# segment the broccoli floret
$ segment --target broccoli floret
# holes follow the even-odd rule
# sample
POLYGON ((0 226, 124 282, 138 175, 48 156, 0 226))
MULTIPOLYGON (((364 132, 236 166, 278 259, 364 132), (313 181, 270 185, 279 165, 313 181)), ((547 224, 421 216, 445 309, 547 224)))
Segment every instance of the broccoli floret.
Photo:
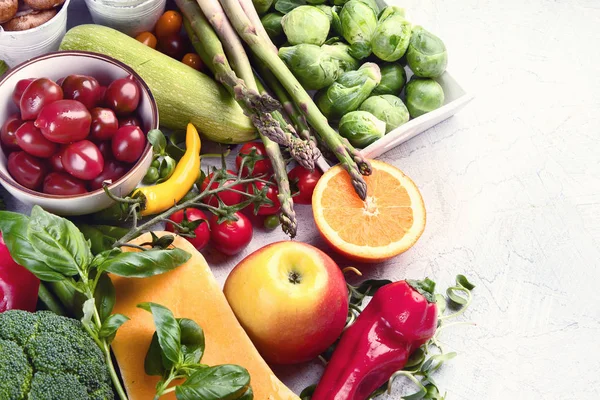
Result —
POLYGON ((15 400, 51 400, 55 399, 84 400, 113 400, 114 396, 107 368, 102 352, 77 320, 59 316, 47 311, 32 313, 15 310, 0 313, 0 399, 15 400))

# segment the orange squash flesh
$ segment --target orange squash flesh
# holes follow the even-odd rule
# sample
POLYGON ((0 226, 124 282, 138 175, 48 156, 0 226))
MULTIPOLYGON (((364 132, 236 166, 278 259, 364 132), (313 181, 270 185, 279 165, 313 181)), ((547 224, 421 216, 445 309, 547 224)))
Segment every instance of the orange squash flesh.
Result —
MULTIPOLYGON (((150 301, 166 306, 174 313, 175 317, 192 319, 203 328, 206 340, 206 349, 201 362, 208 365, 235 364, 245 367, 250 373, 255 400, 300 400, 297 396, 276 377, 262 358, 237 320, 226 299, 203 256, 184 238, 176 236, 173 245, 186 251, 192 255, 188 262, 174 270, 164 274, 148 278, 125 278, 111 275, 116 291, 116 303, 114 312, 124 314, 131 319, 120 328, 113 343, 113 350, 130 400, 147 400, 153 398, 158 377, 149 376, 144 373, 144 359, 155 329, 151 314, 135 306, 140 303, 150 301)), ((140 244, 151 240, 150 235, 143 235, 130 243, 140 244)), ((173 392, 160 399, 176 399, 173 392)), ((168 233, 155 232, 159 237, 168 233)))

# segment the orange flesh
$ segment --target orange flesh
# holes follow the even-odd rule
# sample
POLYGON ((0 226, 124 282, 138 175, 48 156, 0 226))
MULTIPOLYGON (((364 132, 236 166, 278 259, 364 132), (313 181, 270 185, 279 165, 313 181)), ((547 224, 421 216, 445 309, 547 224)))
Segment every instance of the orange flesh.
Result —
POLYGON ((353 188, 348 173, 339 173, 332 177, 323 193, 321 202, 323 210, 323 216, 327 223, 345 242, 363 246, 381 247, 400 241, 413 225, 413 212, 409 195, 398 178, 385 171, 374 169, 372 175, 364 177, 367 184, 367 202, 362 201, 356 194, 353 188))

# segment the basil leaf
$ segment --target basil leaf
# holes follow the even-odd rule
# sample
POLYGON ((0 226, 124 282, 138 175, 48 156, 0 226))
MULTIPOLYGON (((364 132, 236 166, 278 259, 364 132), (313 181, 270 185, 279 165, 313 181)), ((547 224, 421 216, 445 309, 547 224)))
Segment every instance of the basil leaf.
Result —
POLYGON ((317 384, 313 384, 303 389, 299 396, 301 400, 310 400, 316 389, 317 384))
POLYGON ((253 391, 251 387, 248 387, 247 391, 240 397, 236 400, 253 400, 254 398, 254 396, 253 391))
POLYGON ((151 129, 147 134, 147 138, 153 147, 153 154, 163 154, 165 150, 167 144, 166 139, 164 135, 160 130, 156 129, 151 129))
POLYGON ((147 375, 154 375, 161 376, 165 373, 167 369, 163 363, 163 357, 160 345, 158 340, 158 336, 156 332, 154 332, 149 348, 145 357, 144 364, 144 370, 147 375))
POLYGON ((10 252, 12 258, 19 264, 26 268, 42 281, 52 282, 56 282, 64 280, 65 276, 47 266, 40 258, 38 253, 27 238, 27 230, 29 223, 29 217, 18 213, 4 211, 0 211, 0 230, 3 234, 3 239, 10 252))
POLYGON ((287 14, 288 13, 299 6, 306 5, 306 1, 304 0, 278 0, 275 4, 274 8, 283 14, 287 14))
POLYGON ((458 294, 460 292, 465 293, 468 297, 469 295, 470 295, 469 290, 464 287, 460 286, 452 286, 454 287, 449 287, 446 291, 446 293, 450 301, 458 305, 464 306, 469 302, 468 298, 463 297, 458 294))
POLYGON ((179 325, 172 312, 167 308, 158 304, 150 302, 145 302, 136 306, 152 313, 160 347, 164 356, 170 361, 176 364, 180 362, 181 346, 181 330, 179 325))
POLYGON ((116 293, 115 288, 110 278, 106 273, 102 273, 99 279, 94 293, 95 301, 96 302, 99 315, 101 321, 105 321, 111 314, 115 304, 116 300, 116 293))
POLYGON ((183 250, 179 249, 172 249, 166 250, 156 249, 152 249, 147 251, 131 252, 123 252, 111 258, 106 260, 98 266, 98 271, 106 271, 120 276, 129 277, 142 278, 161 274, 172 270, 188 261, 191 255, 183 250))
POLYGON ((181 333, 181 353, 183 356, 183 364, 198 364, 203 355, 205 347, 205 337, 202 328, 193 320, 185 318, 178 318, 177 321, 179 325, 181 333))
POLYGON ((30 221, 27 231, 27 237, 39 254, 40 260, 44 262, 50 268, 67 276, 79 275, 80 271, 85 271, 93 258, 88 244, 82 234, 73 223, 66 219, 56 216, 45 211, 40 206, 34 206, 31 213, 30 221))
POLYGON ((80 224, 79 228, 86 239, 90 241, 91 245, 91 250, 94 255, 100 254, 102 252, 112 249, 116 241, 128 233, 128 229, 124 228, 116 227, 105 225, 94 225, 80 224))
POLYGON ((475 287, 475 285, 474 285, 468 281, 468 280, 464 275, 460 274, 456 276, 456 281, 457 285, 462 286, 467 289, 470 290, 474 289, 475 287))
POLYGON ((247 370, 241 366, 233 365, 219 365, 201 369, 194 373, 180 385, 175 388, 176 396, 178 400, 196 400, 200 399, 207 400, 234 400, 238 398, 247 391, 250 383, 250 376, 247 370))
POLYGON ((106 318, 102 324, 98 334, 100 339, 107 339, 109 345, 113 341, 117 331, 129 318, 122 314, 112 314, 106 318))

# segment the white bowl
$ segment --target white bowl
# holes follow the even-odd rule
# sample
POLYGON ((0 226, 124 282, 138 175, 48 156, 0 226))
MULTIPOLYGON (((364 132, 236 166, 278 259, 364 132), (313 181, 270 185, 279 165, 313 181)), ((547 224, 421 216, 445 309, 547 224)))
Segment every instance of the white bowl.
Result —
POLYGON ((67 12, 70 0, 66 0, 57 14, 51 19, 38 27, 22 31, 3 31, 0 26, 0 59, 4 59, 8 66, 12 67, 28 59, 58 50, 61 41, 66 32, 67 24, 67 12))
POLYGON ((87 6, 93 21, 95 24, 107 26, 120 31, 131 36, 136 36, 141 33, 147 31, 153 31, 155 24, 164 12, 166 4, 166 0, 85 0, 87 6))
MULTIPOLYGON (((0 124, 18 110, 11 97, 15 85, 20 79, 47 77, 55 80, 71 74, 83 74, 95 77, 104 86, 113 80, 131 75, 136 79, 141 90, 140 102, 137 113, 142 122, 144 132, 158 128, 158 107, 148 87, 136 72, 121 62, 106 56, 89 52, 69 51, 51 53, 28 61, 7 72, 0 82, 0 124)), ((7 156, 0 150, 0 182, 9 193, 24 203, 31 205, 38 205, 49 211, 59 215, 82 215, 97 212, 110 206, 113 202, 102 189, 80 195, 67 196, 49 195, 28 189, 16 182, 7 171, 7 156)), ((148 142, 142 155, 135 165, 121 178, 109 186, 109 190, 117 196, 124 196, 130 193, 142 180, 152 161, 152 148, 148 142)))

